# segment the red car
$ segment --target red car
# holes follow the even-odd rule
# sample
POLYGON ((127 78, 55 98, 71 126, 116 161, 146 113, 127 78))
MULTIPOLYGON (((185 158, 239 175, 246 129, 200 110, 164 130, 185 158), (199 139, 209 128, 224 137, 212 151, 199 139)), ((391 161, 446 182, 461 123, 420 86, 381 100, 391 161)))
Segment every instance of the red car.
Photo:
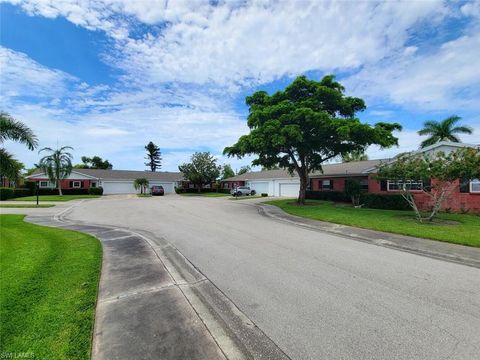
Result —
POLYGON ((152 186, 151 188, 151 192, 152 196, 158 195, 159 196, 163 196, 164 194, 164 188, 161 186, 152 186))

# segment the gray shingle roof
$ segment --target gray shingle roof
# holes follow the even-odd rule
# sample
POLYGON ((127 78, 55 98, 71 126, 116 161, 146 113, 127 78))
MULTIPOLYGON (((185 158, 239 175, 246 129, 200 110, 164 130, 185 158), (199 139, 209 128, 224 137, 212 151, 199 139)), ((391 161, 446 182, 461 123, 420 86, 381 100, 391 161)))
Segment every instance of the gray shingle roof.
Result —
MULTIPOLYGON (((182 172, 160 172, 142 171, 120 170, 89 169, 73 169, 74 172, 82 174, 104 180, 133 180, 139 178, 147 178, 148 180, 167 181, 180 181, 184 180, 182 172)), ((31 175, 36 175, 42 173, 41 169, 37 171, 31 175)))
MULTIPOLYGON (((365 161, 361 161, 333 164, 327 164, 323 165, 323 173, 319 172, 310 173, 310 177, 332 176, 351 175, 360 175, 365 173, 365 171, 378 165, 383 160, 367 160, 365 161)), ((224 181, 240 181, 266 179, 281 178, 290 178, 292 177, 287 170, 281 169, 279 170, 270 170, 251 172, 225 179, 224 181)), ((293 177, 299 177, 295 172, 293 177)))

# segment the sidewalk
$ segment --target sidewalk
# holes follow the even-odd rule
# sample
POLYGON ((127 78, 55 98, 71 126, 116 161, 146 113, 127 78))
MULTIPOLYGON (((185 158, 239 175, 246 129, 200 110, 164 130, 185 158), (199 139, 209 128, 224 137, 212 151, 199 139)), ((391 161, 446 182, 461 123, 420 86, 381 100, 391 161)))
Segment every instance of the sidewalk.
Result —
POLYGON ((256 204, 262 214, 277 220, 282 221, 313 230, 331 233, 380 246, 387 247, 409 252, 420 255, 480 268, 480 248, 469 247, 455 244, 383 232, 359 228, 316 220, 304 218, 288 214, 276 206, 264 204, 256 204))

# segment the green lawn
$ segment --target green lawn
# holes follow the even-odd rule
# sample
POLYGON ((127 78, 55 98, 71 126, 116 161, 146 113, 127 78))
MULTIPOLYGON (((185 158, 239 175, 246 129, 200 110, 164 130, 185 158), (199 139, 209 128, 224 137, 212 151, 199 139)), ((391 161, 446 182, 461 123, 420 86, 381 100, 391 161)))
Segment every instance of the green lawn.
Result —
POLYGON ((1 204, 0 202, 0 208, 49 208, 55 206, 54 204, 38 204, 40 205, 32 204, 1 204))
MULTIPOLYGON (((40 195, 39 197, 39 201, 68 201, 80 199, 89 199, 101 197, 98 195, 65 195, 61 196, 57 195, 40 195)), ((12 199, 14 201, 36 201, 36 196, 30 196, 26 197, 23 197, 12 199)))
POLYGON ((201 193, 181 193, 178 195, 187 196, 194 196, 211 197, 220 197, 231 196, 230 194, 213 192, 205 192, 201 193))
POLYGON ((152 197, 152 195, 150 194, 137 194, 137 197, 143 198, 148 197, 152 197))
POLYGON ((0 215, 0 270, 0 315, 2 324, 0 354, 28 353, 29 358, 42 359, 89 359, 102 254, 101 246, 98 240, 91 236, 73 231, 39 226, 23 222, 23 215, 0 215))
POLYGON ((331 202, 308 200, 306 206, 298 206, 291 200, 277 200, 265 202, 267 204, 276 205, 288 213, 294 215, 312 219, 376 230, 426 238, 454 243, 476 247, 480 247, 480 216, 476 215, 441 213, 438 218, 444 221, 436 224, 426 223, 419 223, 413 219, 413 212, 371 209, 357 209, 347 206, 336 206, 331 202), (450 224, 449 221, 459 223, 450 224))

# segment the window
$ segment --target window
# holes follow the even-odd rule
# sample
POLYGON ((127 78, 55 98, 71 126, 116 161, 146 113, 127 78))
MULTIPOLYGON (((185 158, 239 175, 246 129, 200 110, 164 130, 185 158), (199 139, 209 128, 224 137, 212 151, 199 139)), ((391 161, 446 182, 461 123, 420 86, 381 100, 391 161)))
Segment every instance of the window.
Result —
POLYGON ((73 181, 73 183, 72 187, 75 188, 80 188, 81 186, 81 182, 79 181, 73 181))
POLYGON ((480 179, 474 179, 470 181, 470 192, 476 192, 480 193, 480 179))
POLYGON ((49 186, 49 182, 47 181, 40 181, 39 186, 39 187, 44 188, 50 187, 49 186))
POLYGON ((363 191, 368 191, 369 188, 368 183, 368 179, 361 179, 360 182, 360 189, 363 191))
POLYGON ((92 188, 96 188, 97 186, 97 182, 92 182, 91 185, 92 188))
POLYGON ((393 181, 389 180, 388 182, 387 180, 387 191, 396 191, 405 189, 408 190, 422 190, 423 188, 423 181, 411 180, 403 181, 399 180, 397 181, 393 181))
POLYGON ((321 189, 324 190, 330 190, 332 186, 331 187, 332 181, 333 180, 322 180, 321 183, 321 189))

